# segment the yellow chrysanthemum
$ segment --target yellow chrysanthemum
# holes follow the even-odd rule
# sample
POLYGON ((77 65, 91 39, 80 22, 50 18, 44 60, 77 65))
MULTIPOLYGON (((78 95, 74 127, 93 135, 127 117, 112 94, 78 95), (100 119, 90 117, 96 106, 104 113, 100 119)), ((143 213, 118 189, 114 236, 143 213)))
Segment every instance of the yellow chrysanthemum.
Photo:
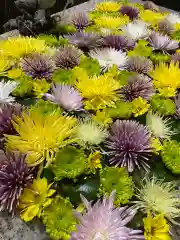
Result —
POLYGON ((102 168, 101 159, 102 157, 100 152, 98 151, 91 153, 88 158, 88 167, 90 171, 90 172, 95 173, 96 171, 96 169, 100 169, 102 168))
POLYGON ((144 223, 144 225, 145 233, 144 231, 145 240, 171 240, 171 238, 169 234, 170 228, 166 220, 162 214, 158 214, 158 215, 153 217, 151 213, 148 213, 147 217, 143 219, 144 223))
POLYGON ((142 115, 148 111, 150 107, 150 103, 149 105, 146 100, 145 100, 141 97, 139 97, 135 99, 132 102, 132 111, 135 117, 141 116, 142 115))
POLYGON ((46 81, 46 79, 42 79, 40 80, 36 79, 36 81, 33 81, 33 87, 34 95, 40 98, 42 98, 43 94, 48 92, 51 86, 49 82, 46 81))
POLYGON ((81 94, 85 99, 85 104, 87 109, 95 109, 95 110, 99 109, 103 109, 107 106, 113 107, 115 102, 119 99, 119 97, 116 91, 120 88, 120 83, 112 78, 108 76, 104 75, 100 75, 102 76, 87 79, 79 81, 76 83, 76 87, 77 87, 81 94))
POLYGON ((109 29, 117 29, 121 26, 128 23, 129 21, 129 17, 125 15, 125 16, 118 17, 108 16, 101 16, 95 19, 94 20, 95 24, 102 28, 109 29))
POLYGON ((38 110, 32 110, 29 114, 25 113, 22 114, 22 118, 18 117, 17 116, 13 122, 13 125, 19 135, 15 136, 11 135, 6 135, 7 145, 7 149, 12 150, 17 150, 24 153, 28 153, 26 160, 29 166, 35 166, 39 164, 46 159, 47 165, 50 164, 54 157, 54 153, 58 151, 58 149, 65 146, 70 143, 74 142, 74 138, 72 136, 75 130, 76 120, 72 117, 64 116, 60 116, 54 112, 52 114, 44 115, 39 114, 38 110))
POLYGON ((34 52, 44 52, 46 49, 45 41, 43 40, 37 39, 30 37, 17 37, 15 38, 10 38, 7 40, 1 41, 0 44, 0 50, 3 52, 4 56, 13 58, 18 59, 26 55, 30 54, 34 52))
POLYGON ((17 68, 14 68, 8 71, 8 78, 15 79, 19 78, 24 75, 24 74, 21 69, 17 68))
POLYGON ((159 154, 159 153, 163 148, 163 147, 159 139, 160 138, 153 138, 152 141, 152 147, 154 151, 154 153, 159 154))
POLYGON ((112 123, 112 118, 104 111, 98 111, 97 110, 96 115, 93 116, 92 119, 99 124, 104 126, 107 127, 112 123))
POLYGON ((145 11, 141 11, 140 16, 141 19, 145 22, 152 24, 156 24, 160 21, 164 19, 165 19, 165 18, 167 15, 167 13, 153 12, 155 11, 149 10, 143 10, 145 11))
POLYGON ((3 58, 0 59, 0 76, 2 73, 3 75, 5 71, 6 72, 12 65, 12 61, 8 60, 8 59, 3 57, 3 58))
POLYGON ((116 2, 110 1, 106 1, 108 2, 103 2, 96 4, 96 9, 95 9, 96 11, 105 12, 115 12, 119 11, 121 5, 119 5, 121 4, 116 2))
POLYGON ((19 208, 22 209, 21 212, 21 218, 26 222, 31 221, 35 216, 40 217, 42 212, 44 208, 50 205, 53 199, 49 197, 51 197, 54 194, 56 190, 52 189, 50 189, 52 185, 51 183, 49 186, 46 178, 41 178, 43 179, 34 179, 33 183, 32 184, 29 188, 25 188, 23 193, 20 198, 20 203, 19 208))
POLYGON ((180 73, 179 64, 175 64, 171 62, 169 66, 165 63, 161 63, 155 67, 154 71, 151 74, 152 79, 153 77, 153 82, 155 87, 160 93, 162 95, 167 97, 171 97, 176 95, 176 91, 177 89, 180 85, 180 73))

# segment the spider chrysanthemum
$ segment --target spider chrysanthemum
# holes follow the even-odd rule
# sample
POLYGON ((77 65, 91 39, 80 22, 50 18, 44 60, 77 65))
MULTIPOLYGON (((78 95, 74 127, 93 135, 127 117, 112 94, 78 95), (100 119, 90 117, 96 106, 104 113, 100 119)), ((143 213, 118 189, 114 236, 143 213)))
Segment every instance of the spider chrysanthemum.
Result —
POLYGON ((95 24, 99 27, 107 29, 116 30, 117 30, 123 25, 128 23, 129 21, 129 17, 127 16, 123 16, 119 17, 118 15, 118 17, 102 15, 102 16, 99 17, 94 19, 95 24))
POLYGON ((180 23, 180 15, 176 13, 169 13, 167 17, 166 16, 166 20, 168 20, 171 24, 175 24, 180 23))
POLYGON ((109 35, 104 37, 104 42, 105 46, 116 49, 117 50, 127 50, 131 49, 135 47, 135 41, 127 37, 119 35, 109 35))
POLYGON ((146 1, 144 4, 144 9, 146 10, 147 9, 157 12, 160 10, 158 4, 157 6, 154 2, 150 1, 146 1))
POLYGON ((115 192, 112 192, 109 198, 104 197, 102 201, 98 200, 94 205, 82 196, 82 200, 86 208, 86 212, 82 215, 79 215, 78 219, 80 223, 77 227, 77 231, 72 233, 71 238, 73 240, 84 240, 88 239, 107 240, 116 240, 114 239, 122 240, 129 239, 127 240, 143 239, 143 235, 141 235, 141 231, 128 228, 126 225, 128 223, 132 220, 136 212, 133 208, 122 207, 120 208, 115 208, 113 204, 115 196, 115 192))
POLYGON ((66 69, 72 69, 74 67, 79 65, 80 63, 81 51, 75 48, 76 47, 69 46, 65 46, 60 48, 59 48, 56 53, 55 58, 55 63, 57 68, 66 69))
POLYGON ((80 31, 87 27, 89 24, 89 19, 87 13, 83 12, 79 12, 75 13, 72 17, 72 22, 74 26, 75 26, 78 31, 80 31))
POLYGON ((0 103, 10 103, 15 101, 15 98, 9 95, 16 89, 16 88, 18 85, 18 83, 14 81, 10 81, 6 82, 3 80, 1 80, 0 83, 0 103))
POLYGON ((117 65, 119 69, 122 69, 126 67, 127 62, 128 58, 125 52, 122 52, 122 50, 117 50, 113 48, 102 48, 104 49, 99 49, 91 50, 89 54, 91 58, 97 59, 99 63, 103 70, 106 70, 114 65, 117 65))
POLYGON ((101 2, 97 4, 96 5, 96 11, 99 11, 104 13, 105 12, 117 12, 120 8, 120 4, 116 2, 112 1, 104 1, 106 2, 101 2))
POLYGON ((164 35, 160 33, 156 32, 152 32, 150 36, 149 37, 149 42, 150 44, 153 48, 155 50, 170 51, 175 50, 179 47, 179 45, 178 41, 174 40, 171 40, 168 35, 164 35))
POLYGON ((38 53, 33 53, 33 54, 28 56, 21 59, 21 67, 25 75, 29 76, 33 78, 41 79, 43 78, 50 79, 55 69, 55 64, 51 57, 50 56, 38 53))
POLYGON ((173 23, 172 25, 169 21, 165 20, 162 20, 164 21, 160 21, 158 24, 158 29, 161 33, 165 34, 170 35, 173 33, 174 33, 175 29, 173 25, 173 23))
POLYGON ((148 76, 142 75, 137 75, 129 78, 128 83, 127 85, 122 87, 120 90, 120 94, 124 99, 126 101, 132 101, 137 98, 140 97, 146 100, 150 100, 150 99, 154 93, 153 85, 152 81, 148 76))
POLYGON ((46 98, 58 104, 66 110, 68 111, 72 111, 81 110, 83 106, 82 101, 82 97, 81 97, 79 92, 71 86, 60 84, 52 87, 52 94, 45 94, 46 98))
POLYGON ((30 170, 25 162, 26 155, 24 155, 17 153, 10 153, 12 154, 8 154, 1 159, 0 168, 0 210, 6 210, 9 212, 14 214, 19 203, 19 199, 25 187, 26 187, 30 184, 33 179, 33 175, 31 170, 30 170))
POLYGON ((133 56, 129 58, 127 64, 127 69, 132 72, 136 72, 142 74, 147 74, 147 73, 152 71, 153 69, 153 64, 151 60, 145 57, 141 56, 133 56))
POLYGON ((176 63, 180 64, 180 53, 176 53, 172 55, 171 54, 171 59, 176 65, 176 63))
POLYGON ((148 129, 144 126, 135 121, 131 120, 116 120, 116 122, 112 124, 110 135, 106 143, 107 153, 109 157, 109 162, 115 166, 126 167, 129 172, 133 172, 137 168, 143 168, 147 170, 149 168, 148 161, 151 155, 152 150, 151 147, 151 137, 148 129))
POLYGON ((130 19, 133 20, 138 17, 139 11, 137 8, 126 5, 123 5, 122 7, 121 5, 120 12, 122 15, 126 15, 129 16, 130 19))
POLYGON ((155 214, 159 213, 162 214, 171 221, 180 216, 180 210, 179 212, 180 203, 180 199, 176 196, 178 196, 178 190, 176 190, 177 186, 176 183, 172 182, 164 182, 163 180, 157 179, 154 177, 151 179, 146 179, 142 182, 141 187, 141 189, 137 189, 136 197, 138 198, 138 201, 136 201, 136 207, 141 210, 146 212, 147 211, 151 211, 155 214))
POLYGON ((175 134, 177 133, 172 129, 171 122, 169 118, 164 118, 157 113, 155 113, 149 112, 146 117, 146 123, 149 129, 155 137, 163 139, 168 138, 169 138, 175 134))
POLYGON ((73 45, 78 47, 82 49, 88 49, 97 48, 103 46, 103 40, 101 36, 95 33, 91 32, 77 32, 71 35, 67 35, 63 36, 67 39, 68 39, 69 43, 73 44, 73 45))

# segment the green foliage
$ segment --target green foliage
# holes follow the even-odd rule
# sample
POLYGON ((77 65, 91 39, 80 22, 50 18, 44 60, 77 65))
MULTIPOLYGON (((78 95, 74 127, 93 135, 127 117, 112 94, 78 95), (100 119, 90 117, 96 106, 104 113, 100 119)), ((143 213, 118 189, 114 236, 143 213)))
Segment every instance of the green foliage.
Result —
POLYGON ((145 40, 139 40, 136 46, 133 50, 128 52, 128 56, 143 56, 148 57, 150 56, 152 52, 152 48, 148 46, 148 42, 145 40))
POLYGON ((50 206, 43 211, 42 218, 44 225, 45 223, 47 233, 55 240, 63 239, 64 240, 69 240, 70 238, 70 234, 71 232, 76 230, 76 226, 77 222, 73 214, 73 209, 72 204, 66 199, 61 198, 63 197, 57 196, 56 197, 50 206))
POLYGON ((55 160, 52 166, 52 170, 55 175, 55 180, 58 181, 64 178, 74 179, 78 176, 85 172, 87 165, 86 157, 83 151, 83 150, 75 148, 75 147, 68 146, 68 147, 61 149, 56 155, 55 160))
POLYGON ((82 59, 81 57, 81 61, 79 67, 80 67, 86 70, 86 71, 89 76, 100 75, 100 71, 101 71, 99 63, 96 59, 92 59, 87 57, 83 57, 82 59))
POLYGON ((179 41, 180 39, 180 30, 177 31, 172 34, 172 38, 179 41))
POLYGON ((116 104, 116 108, 110 108, 110 107, 105 109, 105 112, 112 118, 122 118, 129 119, 132 113, 132 106, 130 102, 118 101, 116 104))
POLYGON ((33 84, 33 82, 31 78, 26 76, 22 76, 22 77, 17 79, 17 80, 19 83, 19 84, 15 90, 14 90, 12 94, 13 96, 17 96, 23 98, 29 96, 33 95, 32 94, 33 84))
POLYGON ((165 165, 172 173, 176 174, 180 174, 180 143, 174 140, 170 140, 172 141, 165 141, 163 145, 163 148, 161 154, 162 159, 165 165))
POLYGON ((56 27, 56 31, 62 34, 70 34, 76 32, 76 28, 72 25, 58 24, 56 27))
POLYGON ((64 38, 61 36, 59 38, 59 45, 63 45, 63 46, 68 44, 68 40, 64 38))
POLYGON ((168 55, 167 55, 160 53, 156 53, 152 52, 152 54, 150 56, 151 60, 156 64, 158 64, 162 62, 169 62, 171 59, 172 58, 168 55))
POLYGON ((129 176, 127 170, 124 168, 108 167, 103 168, 100 175, 100 195, 109 194, 114 190, 116 190, 116 196, 115 203, 118 207, 121 204, 127 204, 132 197, 133 195, 133 182, 132 177, 129 176))
POLYGON ((74 83, 76 79, 72 71, 71 70, 67 70, 59 69, 57 70, 53 73, 52 80, 56 83, 71 85, 73 85, 73 83, 74 83))
POLYGON ((38 39, 43 40, 44 40, 46 44, 46 45, 51 46, 58 46, 59 44, 59 42, 57 38, 55 37, 57 36, 49 35, 42 35, 38 36, 38 39))
POLYGON ((154 95, 151 100, 151 104, 152 110, 159 113, 164 116, 172 115, 175 114, 176 110, 176 108, 175 104, 173 100, 167 98, 167 99, 162 97, 158 95, 154 95))

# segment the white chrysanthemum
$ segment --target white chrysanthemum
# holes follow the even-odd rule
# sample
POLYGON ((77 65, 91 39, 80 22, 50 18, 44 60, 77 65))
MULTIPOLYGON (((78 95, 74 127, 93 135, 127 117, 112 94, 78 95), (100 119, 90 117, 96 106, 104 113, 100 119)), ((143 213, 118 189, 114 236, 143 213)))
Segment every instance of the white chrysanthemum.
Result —
POLYGON ((128 24, 122 27, 122 29, 124 33, 124 35, 125 35, 130 38, 134 40, 142 39, 146 39, 149 36, 150 32, 148 28, 148 24, 147 24, 144 22, 139 20, 131 23, 128 23, 128 24))
POLYGON ((101 49, 91 50, 89 54, 91 58, 97 59, 99 63, 102 68, 102 69, 106 70, 114 65, 117 65, 119 69, 124 69, 127 63, 128 58, 125 52, 121 51, 122 50, 117 50, 113 48, 103 48, 105 49, 101 49))
POLYGON ((173 135, 176 134, 176 131, 172 130, 171 125, 171 123, 168 118, 164 119, 157 113, 155 113, 149 112, 146 117, 146 123, 148 127, 151 131, 155 137, 163 139, 168 138, 169 138, 173 135))
POLYGON ((6 82, 2 81, 0 83, 0 103, 9 103, 14 101, 14 97, 9 96, 14 89, 15 91, 15 87, 16 88, 18 84, 16 82, 10 81, 6 82))
POLYGON ((167 20, 172 24, 180 23, 180 15, 175 13, 168 13, 170 14, 166 17, 166 21, 167 20))

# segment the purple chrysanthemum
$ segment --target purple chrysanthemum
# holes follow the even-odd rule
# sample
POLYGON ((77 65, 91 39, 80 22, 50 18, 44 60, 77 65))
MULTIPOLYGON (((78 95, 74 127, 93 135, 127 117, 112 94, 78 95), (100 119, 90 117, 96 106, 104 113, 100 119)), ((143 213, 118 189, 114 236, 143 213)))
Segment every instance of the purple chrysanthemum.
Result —
POLYGON ((150 1, 146 1, 144 4, 144 9, 147 9, 157 12, 161 11, 160 10, 159 6, 154 3, 155 2, 150 1))
POLYGON ((28 186, 32 181, 33 179, 33 175, 31 170, 30 170, 25 162, 26 155, 23 155, 19 153, 12 153, 5 156, 4 156, 0 163, 0 210, 6 210, 11 213, 14 214, 15 210, 19 203, 19 197, 20 197, 22 193, 24 188, 28 186))
POLYGON ((154 90, 152 81, 148 76, 142 75, 134 75, 136 76, 131 76, 128 81, 128 84, 120 89, 120 94, 124 99, 126 101, 132 101, 137 98, 140 97, 141 97, 146 100, 150 100, 151 96, 154 94, 154 90))
POLYGON ((180 94, 177 94, 179 95, 175 98, 176 112, 176 116, 179 120, 180 116, 180 94))
POLYGON ((152 46, 154 50, 170 51, 177 50, 175 49, 179 48, 179 44, 178 41, 174 40, 171 40, 168 35, 164 35, 157 32, 152 32, 149 38, 149 42, 151 46, 152 46))
POLYGON ((72 69, 74 67, 79 65, 80 64, 80 60, 81 54, 82 54, 80 50, 75 48, 76 47, 69 46, 65 46, 58 49, 55 57, 55 61, 56 67, 63 69, 72 69))
POLYGON ((120 8, 120 12, 122 15, 126 15, 129 16, 130 19, 133 20, 138 17, 139 13, 139 10, 137 8, 129 6, 126 5, 125 7, 125 5, 120 8))
POLYGON ((55 64, 51 57, 50 56, 39 53, 34 53, 29 56, 22 58, 21 62, 21 66, 24 73, 28 76, 39 79, 46 78, 46 79, 50 79, 55 69, 55 64))
POLYGON ((97 34, 93 33, 79 32, 77 32, 71 35, 66 35, 64 36, 69 42, 70 43, 84 50, 84 49, 86 50, 96 48, 103 46, 104 42, 102 38, 102 37, 97 34))
POLYGON ((89 24, 89 19, 87 13, 83 12, 78 12, 74 14, 72 18, 72 22, 74 26, 75 26, 78 31, 80 31, 87 27, 89 24))
POLYGON ((80 223, 77 227, 77 232, 73 232, 71 235, 71 240, 85 240, 89 239, 100 240, 104 239, 109 240, 137 240, 144 239, 142 232, 143 231, 130 229, 126 226, 133 218, 136 213, 136 209, 124 207, 119 208, 115 208, 113 203, 115 196, 115 191, 113 191, 108 200, 105 196, 102 201, 98 200, 93 206, 85 197, 81 196, 83 202, 87 210, 82 217, 79 213, 77 216, 80 222, 80 223))
POLYGON ((151 136, 147 128, 135 121, 131 120, 117 120, 113 124, 111 129, 111 133, 106 143, 106 146, 108 150, 108 154, 110 158, 109 162, 115 166, 126 167, 129 172, 133 172, 135 168, 143 168, 148 171, 149 166, 147 162, 151 156, 152 149, 151 148, 151 136))
POLYGON ((171 35, 175 30, 174 26, 167 20, 162 20, 164 21, 160 21, 158 24, 158 29, 161 33, 169 35, 171 35))
POLYGON ((171 56, 171 60, 175 63, 179 63, 180 65, 180 53, 177 53, 171 56))
POLYGON ((117 50, 127 50, 131 49, 135 47, 135 41, 126 37, 127 36, 115 35, 107 35, 109 36, 105 36, 104 39, 105 46, 108 47, 113 48, 117 50))
POLYGON ((66 110, 69 111, 74 111, 81 110, 83 106, 82 101, 82 97, 81 97, 79 92, 71 86, 65 85, 57 85, 52 87, 52 95, 50 94, 46 94, 45 97, 49 100, 50 100, 58 104, 66 110))
POLYGON ((127 65, 127 69, 132 72, 136 72, 142 74, 146 74, 151 71, 153 70, 153 64, 151 60, 145 57, 141 56, 133 56, 129 58, 128 61, 127 65))

